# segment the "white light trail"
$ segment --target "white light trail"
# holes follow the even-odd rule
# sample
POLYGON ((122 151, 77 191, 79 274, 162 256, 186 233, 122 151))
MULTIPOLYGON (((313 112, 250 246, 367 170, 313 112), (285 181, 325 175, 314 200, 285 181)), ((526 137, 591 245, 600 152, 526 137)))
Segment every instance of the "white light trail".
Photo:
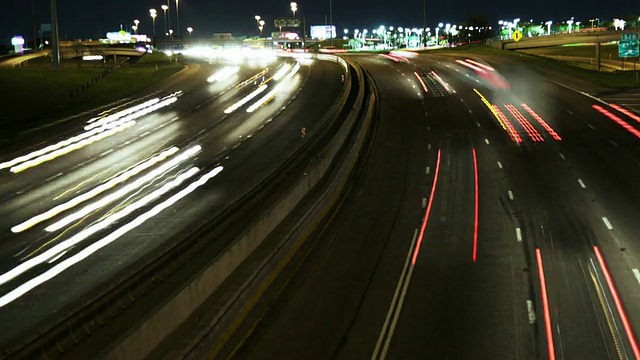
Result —
POLYGON ((274 74, 273 78, 276 82, 277 81, 284 77, 287 73, 291 67, 291 65, 287 63, 284 63, 278 71, 274 74))
POLYGON ((39 255, 32 258, 22 263, 4 274, 0 275, 0 285, 5 283, 11 280, 36 266, 48 261, 63 252, 85 240, 96 233, 106 228, 117 221, 129 215, 133 212, 149 204, 179 185, 187 179, 198 173, 199 169, 194 167, 167 183, 160 188, 119 211, 92 225, 39 255))
POLYGON ((45 228, 48 232, 56 231, 69 224, 84 217, 94 211, 103 207, 116 200, 121 198, 160 176, 164 173, 198 153, 202 148, 198 145, 188 149, 184 152, 130 184, 113 193, 106 196, 97 201, 87 205, 80 210, 45 228))
POLYGON ((72 266, 87 258, 92 254, 116 240, 125 234, 161 212, 203 185, 222 171, 224 167, 220 166, 214 169, 169 198, 163 202, 155 206, 150 210, 98 241, 88 246, 76 254, 54 266, 50 269, 39 275, 27 281, 0 298, 0 307, 3 307, 40 285, 53 278, 72 266))
MULTIPOLYGON (((279 83, 276 87, 249 107, 247 108, 246 112, 253 112, 258 108, 266 103, 274 97, 280 89, 282 85, 287 83, 279 83)), ((296 62, 296 64, 286 76, 283 80, 287 80, 294 76, 300 68, 300 64, 296 62)), ((287 72, 290 68, 290 65, 287 69, 287 72)), ((274 80, 276 77, 274 74, 274 80)))
POLYGON ((209 82, 222 81, 226 80, 237 73, 238 73, 239 69, 241 69, 237 66, 232 66, 234 67, 225 67, 219 70, 208 78, 207 81, 209 82))
POLYGON ((267 89, 267 85, 261 85, 255 90, 251 93, 233 105, 228 108, 224 111, 227 114, 231 113, 239 108, 248 102, 267 89))
POLYGON ((106 182, 94 188, 89 191, 70 200, 64 203, 60 204, 45 212, 35 216, 11 228, 11 232, 18 233, 24 231, 40 223, 53 217, 78 205, 127 180, 132 177, 173 155, 180 150, 176 147, 172 147, 134 167, 120 174, 106 182))
MULTIPOLYGON (((21 163, 10 168, 10 171, 14 173, 19 173, 29 168, 37 166, 45 162, 50 161, 61 156, 69 153, 96 142, 105 138, 111 136, 132 126, 137 122, 134 121, 128 121, 123 123, 117 122, 106 125, 112 125, 116 126, 108 130, 99 132, 95 135, 77 142, 71 144, 64 147, 30 160, 21 163)), ((95 129, 100 131, 101 128, 95 129)))
POLYGON ((114 121, 130 114, 138 111, 142 109, 160 102, 160 98, 154 98, 143 103, 124 110, 119 111, 113 114, 108 115, 104 117, 98 118, 93 118, 88 121, 89 125, 84 127, 85 130, 89 130, 95 127, 97 127, 109 122, 114 121))

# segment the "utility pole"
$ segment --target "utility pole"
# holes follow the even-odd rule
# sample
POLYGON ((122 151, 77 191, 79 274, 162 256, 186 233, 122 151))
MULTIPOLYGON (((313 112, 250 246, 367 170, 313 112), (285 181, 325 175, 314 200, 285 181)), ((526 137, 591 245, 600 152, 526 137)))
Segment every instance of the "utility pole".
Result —
POLYGON ((31 0, 32 16, 33 37, 33 51, 35 51, 37 47, 37 39, 36 24, 35 9, 34 4, 34 0, 31 0))
POLYGON ((51 10, 52 14, 51 18, 52 24, 52 33, 51 37, 52 51, 52 64, 53 68, 58 68, 60 64, 59 43, 57 12, 57 0, 51 0, 51 10))

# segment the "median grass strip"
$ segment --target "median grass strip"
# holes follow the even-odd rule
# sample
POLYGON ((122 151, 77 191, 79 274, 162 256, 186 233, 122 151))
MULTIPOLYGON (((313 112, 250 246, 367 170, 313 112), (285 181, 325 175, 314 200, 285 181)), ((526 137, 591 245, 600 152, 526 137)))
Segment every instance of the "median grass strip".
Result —
MULTIPOLYGON (((484 45, 468 45, 454 48, 450 48, 433 50, 433 53, 448 54, 459 54, 462 56, 469 56, 478 55, 484 57, 499 59, 507 59, 514 61, 526 63, 542 69, 575 77, 592 83, 601 87, 620 90, 624 89, 640 87, 640 83, 636 83, 636 77, 633 71, 615 72, 600 72, 580 67, 561 61, 555 59, 532 55, 516 51, 496 49, 492 47, 484 45)), ((562 47, 570 50, 573 47, 562 47)), ((584 49, 576 51, 586 51, 584 49)))
POLYGON ((183 67, 181 64, 171 63, 163 53, 146 54, 136 63, 131 63, 113 70, 104 77, 100 77, 109 67, 99 64, 85 64, 81 67, 77 67, 77 62, 71 61, 58 69, 53 69, 40 63, 48 60, 34 61, 33 65, 14 68, 0 68, 0 95, 4 105, 0 113, 0 127, 9 130, 37 127, 56 120, 102 106, 133 95, 179 71, 183 67))

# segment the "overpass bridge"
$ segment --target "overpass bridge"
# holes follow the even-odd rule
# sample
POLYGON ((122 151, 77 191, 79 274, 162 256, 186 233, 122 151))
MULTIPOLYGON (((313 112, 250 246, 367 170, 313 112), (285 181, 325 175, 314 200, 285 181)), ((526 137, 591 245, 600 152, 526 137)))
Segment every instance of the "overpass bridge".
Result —
POLYGON ((632 30, 616 31, 578 32, 563 34, 557 34, 546 36, 524 37, 518 42, 511 40, 495 40, 490 43, 492 47, 504 50, 509 50, 534 48, 574 44, 585 43, 593 43, 598 44, 604 42, 620 41, 623 33, 638 33, 637 29, 632 30))

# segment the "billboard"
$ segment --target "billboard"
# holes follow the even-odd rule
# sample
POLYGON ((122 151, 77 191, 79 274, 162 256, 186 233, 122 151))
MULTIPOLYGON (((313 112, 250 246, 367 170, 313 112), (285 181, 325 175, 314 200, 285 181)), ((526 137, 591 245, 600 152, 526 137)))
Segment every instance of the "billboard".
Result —
POLYGON ((336 31, 335 26, 323 25, 319 25, 317 26, 311 26, 310 30, 311 32, 311 38, 313 39, 317 39, 322 40, 332 38, 336 38, 336 31))
POLYGON ((301 27, 302 25, 302 19, 300 18, 275 18, 274 21, 274 26, 278 28, 287 27, 301 27))

